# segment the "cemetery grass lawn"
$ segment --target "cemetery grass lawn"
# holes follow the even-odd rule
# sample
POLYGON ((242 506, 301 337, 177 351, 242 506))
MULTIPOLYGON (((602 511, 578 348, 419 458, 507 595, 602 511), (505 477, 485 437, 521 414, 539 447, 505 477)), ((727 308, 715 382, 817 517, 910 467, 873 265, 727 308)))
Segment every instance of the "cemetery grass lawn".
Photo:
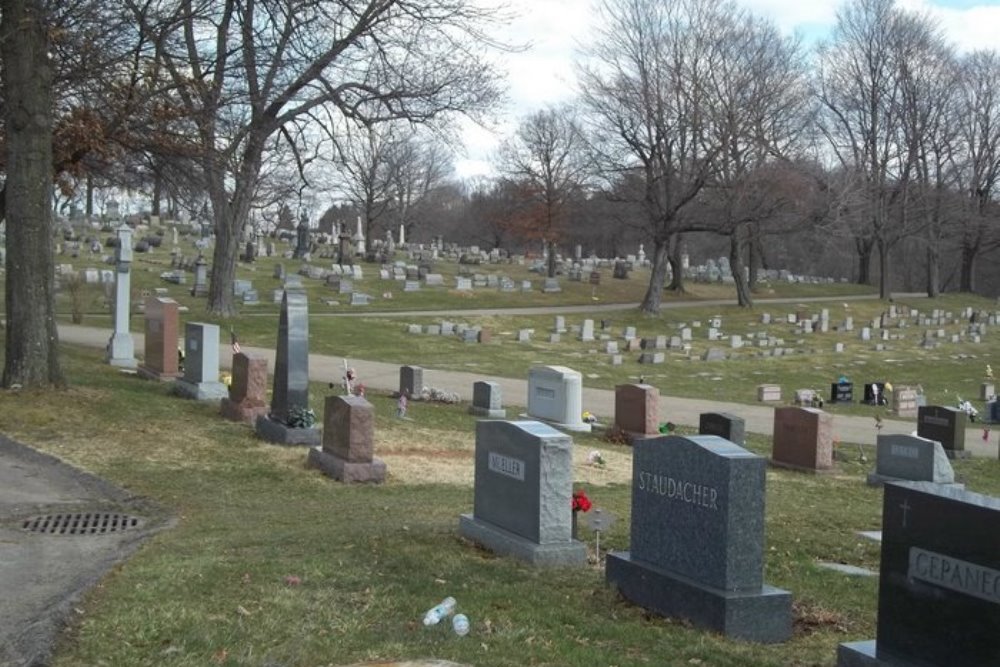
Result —
MULTIPOLYGON (((875 637, 876 580, 851 578, 816 568, 816 560, 839 561, 877 570, 878 546, 857 537, 855 531, 879 527, 881 492, 860 482, 868 466, 849 461, 840 463, 837 476, 811 476, 768 470, 766 582, 792 591, 795 602, 795 637, 785 645, 763 646, 729 641, 650 614, 621 600, 606 586, 597 563, 579 570, 537 570, 481 550, 457 536, 457 515, 472 510, 471 476, 474 424, 465 407, 411 403, 412 422, 396 420, 389 396, 371 396, 377 411, 376 454, 388 462, 390 479, 384 486, 343 486, 305 468, 305 450, 261 444, 246 426, 221 420, 215 406, 172 397, 166 386, 120 374, 103 363, 97 351, 63 348, 70 389, 56 394, 0 393, 0 429, 12 437, 60 457, 165 506, 177 516, 176 526, 155 536, 134 558, 116 569, 79 605, 80 615, 61 641, 56 666, 135 665, 339 665, 361 661, 436 657, 479 666, 744 665, 833 665, 837 642, 875 637), (446 627, 423 628, 422 612, 447 595, 454 595, 472 623, 471 635, 459 639, 446 627)), ((628 549, 630 450, 589 435, 576 438, 574 476, 596 504, 619 518, 602 542, 602 548, 628 549), (604 470, 585 465, 586 454, 598 448, 609 461, 604 470)), ((979 490, 1000 493, 1000 474, 994 461, 958 462, 955 469, 979 490)), ((762 454, 770 449, 766 440, 752 436, 748 446, 762 454)), ((312 406, 320 409, 323 388, 313 385, 312 406)))

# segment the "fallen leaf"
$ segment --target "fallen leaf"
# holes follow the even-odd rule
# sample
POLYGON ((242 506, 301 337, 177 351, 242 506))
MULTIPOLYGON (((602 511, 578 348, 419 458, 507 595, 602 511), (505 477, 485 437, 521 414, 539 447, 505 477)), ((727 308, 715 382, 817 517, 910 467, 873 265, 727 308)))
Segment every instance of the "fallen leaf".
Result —
POLYGON ((221 664, 227 660, 228 654, 227 649, 223 648, 213 653, 212 658, 213 661, 219 664, 221 664))
POLYGON ((237 606, 236 610, 239 615, 244 616, 249 616, 252 614, 245 607, 241 606, 237 606))
POLYGON ((301 578, 295 575, 287 575, 284 579, 285 584, 289 586, 297 586, 301 584, 301 578))

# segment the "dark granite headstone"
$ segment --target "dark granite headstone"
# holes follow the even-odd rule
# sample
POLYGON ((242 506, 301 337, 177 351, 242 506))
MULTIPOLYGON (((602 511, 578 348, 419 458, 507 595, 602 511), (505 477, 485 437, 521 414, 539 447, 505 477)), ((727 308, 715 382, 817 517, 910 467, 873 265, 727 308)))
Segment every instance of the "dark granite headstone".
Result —
POLYGON ((863 396, 863 403, 870 405, 888 405, 888 401, 885 395, 885 382, 873 382, 864 385, 863 396))
POLYGON ((417 397, 421 394, 423 387, 423 368, 418 366, 401 366, 399 374, 399 388, 398 393, 406 396, 410 398, 417 397))
POLYGON ((492 419, 505 419, 506 411, 502 405, 502 393, 500 384, 496 382, 484 381, 478 381, 473 384, 473 400, 469 410, 471 414, 492 419))
POLYGON ((637 441, 634 447, 630 551, 608 554, 606 577, 626 598, 647 609, 666 616, 681 617, 730 637, 762 642, 782 642, 791 636, 791 593, 763 584, 765 460, 718 436, 667 436, 637 441))
POLYGON ((917 434, 921 437, 940 442, 949 458, 968 458, 971 454, 965 450, 965 435, 967 416, 965 412, 954 408, 942 406, 920 406, 918 410, 918 417, 917 434))
POLYGON ((853 382, 838 382, 836 383, 831 383, 830 400, 831 403, 849 403, 853 402, 853 382))
POLYGON ((838 667, 912 666, 935 667, 1000 665, 1000 499, 926 482, 887 483, 884 491, 882 549, 879 585, 877 640, 841 644, 838 649, 838 667))
POLYGON ((286 289, 283 295, 279 321, 279 329, 275 360, 271 408, 268 416, 258 418, 256 426, 257 434, 268 441, 289 444, 320 445, 320 431, 312 427, 301 427, 289 423, 294 412, 303 411, 309 409, 308 322, 308 304, 306 294, 300 290, 286 289))
POLYGON ((699 419, 699 435, 714 435, 742 446, 745 442, 745 422, 743 418, 724 412, 712 412, 708 413, 701 413, 699 419))
POLYGON ((916 436, 901 434, 888 434, 877 436, 876 471, 868 476, 868 484, 875 486, 891 481, 923 481, 953 485, 955 481, 953 469, 940 443, 916 436))
POLYGON ((538 565, 581 565, 585 563, 586 550, 583 544, 572 539, 572 438, 541 422, 529 421, 499 421, 481 420, 476 425, 474 514, 460 516, 460 533, 465 537, 497 553, 511 556, 538 565))

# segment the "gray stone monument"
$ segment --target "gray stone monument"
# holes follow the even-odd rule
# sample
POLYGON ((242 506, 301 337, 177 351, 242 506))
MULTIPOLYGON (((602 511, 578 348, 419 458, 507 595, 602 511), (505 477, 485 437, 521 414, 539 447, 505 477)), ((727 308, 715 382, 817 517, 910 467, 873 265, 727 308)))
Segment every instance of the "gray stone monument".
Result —
POLYGON ((195 263, 194 271, 195 275, 194 283, 191 290, 191 295, 197 297, 202 297, 207 296, 208 292, 207 264, 203 256, 199 255, 195 263))
POLYGON ((531 421, 499 421, 481 420, 476 427, 474 511, 460 517, 459 529, 462 536, 498 554, 511 556, 535 565, 583 565, 586 560, 586 545, 572 539, 572 439, 547 425, 531 421))
POLYGON ((634 445, 630 551, 608 554, 605 578, 626 598, 648 610, 669 617, 679 617, 734 638, 767 643, 783 642, 792 636, 791 593, 763 584, 765 459, 717 436, 667 436, 636 441, 634 445))
POLYGON ((228 397, 228 389, 219 379, 219 325, 190 322, 185 324, 185 359, 183 376, 176 381, 175 386, 177 392, 186 397, 198 400, 219 400, 228 397))
POLYGON ((322 470, 326 475, 343 482, 362 482, 381 483, 385 480, 386 466, 384 462, 373 457, 374 447, 374 407, 361 396, 327 396, 325 405, 323 439, 323 446, 310 449, 308 460, 309 464, 322 470))
POLYGON ((880 486, 886 482, 899 481, 923 481, 951 485, 964 488, 961 484, 956 485, 953 468, 940 442, 916 436, 901 434, 889 434, 877 436, 876 463, 876 470, 868 475, 867 481, 869 485, 880 486))
POLYGON ((301 418, 309 408, 308 386, 309 382, 308 355, 308 305, 306 293, 296 290, 286 290, 282 299, 270 414, 257 418, 256 431, 258 436, 268 441, 281 444, 314 446, 320 444, 320 431, 312 425, 303 424, 301 418))
POLYGON ((474 415, 491 419, 506 419, 506 411, 502 406, 502 391, 499 383, 490 381, 478 381, 473 384, 473 400, 469 412, 474 415))
POLYGON ((106 358, 110 365, 125 368, 137 369, 138 363, 134 351, 134 341, 129 329, 130 309, 130 270, 132 259, 132 230, 124 224, 117 229, 118 247, 116 251, 116 286, 114 316, 114 331, 108 343, 106 358))

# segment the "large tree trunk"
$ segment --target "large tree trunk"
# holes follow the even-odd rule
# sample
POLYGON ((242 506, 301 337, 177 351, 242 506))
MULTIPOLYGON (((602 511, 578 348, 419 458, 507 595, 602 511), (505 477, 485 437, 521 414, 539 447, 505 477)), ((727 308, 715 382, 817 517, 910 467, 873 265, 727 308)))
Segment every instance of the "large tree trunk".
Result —
POLYGON ((934 298, 940 295, 940 255, 935 244, 932 241, 927 248, 926 291, 928 297, 934 298))
POLYGON ((207 307, 209 313, 228 318, 237 314, 232 288, 243 229, 249 217, 254 188, 260 173, 263 142, 259 137, 250 137, 241 164, 241 168, 234 181, 231 196, 225 188, 225 176, 216 168, 205 169, 209 174, 209 196, 212 202, 215 234, 215 244, 207 307))
POLYGON ((668 259, 667 242, 657 237, 654 241, 654 248, 650 279, 648 287, 642 302, 639 307, 640 311, 649 314, 659 314, 662 294, 666 277, 668 259))
POLYGON ((550 240, 547 243, 547 250, 548 254, 547 261, 547 276, 550 278, 556 278, 556 246, 554 241, 550 240))
POLYGON ((730 236, 730 250, 729 254, 730 266, 734 281, 739 306, 745 308, 752 308, 753 304, 749 286, 744 274, 744 264, 742 256, 742 249, 743 225, 737 225, 730 236))
POLYGON ((975 272, 976 262, 978 255, 978 248, 963 243, 961 255, 960 284, 960 291, 970 293, 975 292, 975 272))
POLYGON ((683 246, 681 234, 676 233, 671 235, 668 247, 668 260, 671 271, 671 281, 668 289, 675 293, 680 294, 685 292, 682 254, 683 246))
POLYGON ((879 278, 879 295, 880 299, 887 299, 891 296, 889 274, 889 266, 890 262, 889 257, 889 245, 884 240, 880 239, 877 243, 880 273, 879 278))
POLYGON ((860 285, 871 285, 871 275, 870 268, 874 242, 870 239, 859 237, 855 239, 857 263, 855 272, 856 280, 855 282, 860 285))
POLYGON ((48 28, 42 3, 38 0, 2 0, 0 34, 4 89, 6 136, 6 223, 7 229, 5 362, 2 386, 41 387, 64 385, 64 380, 59 360, 58 336, 54 310, 55 291, 51 209, 53 176, 52 131, 52 67, 48 53, 48 28))

